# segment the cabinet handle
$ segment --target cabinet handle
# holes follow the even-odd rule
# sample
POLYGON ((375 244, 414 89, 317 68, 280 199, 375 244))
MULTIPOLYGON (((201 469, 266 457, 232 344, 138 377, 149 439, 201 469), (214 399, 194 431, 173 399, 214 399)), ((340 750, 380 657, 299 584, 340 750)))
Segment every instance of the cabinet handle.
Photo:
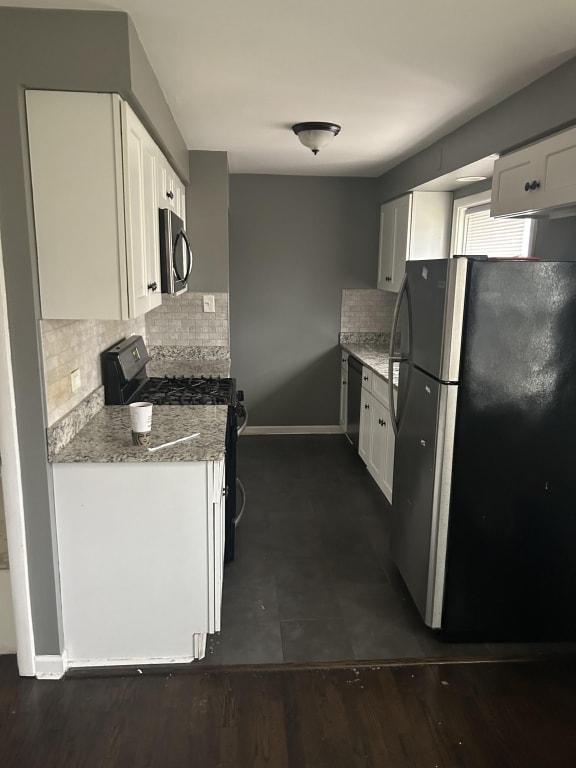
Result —
POLYGON ((153 283, 149 283, 147 287, 148 287, 149 290, 156 291, 158 287, 157 283, 155 282, 151 282, 153 283))
POLYGON ((369 407, 369 404, 365 404, 364 407, 365 409, 369 409, 370 405, 369 407))
POLYGON ((364 381, 368 381, 368 377, 366 376, 364 376, 363 379, 364 381))
POLYGON ((422 439, 421 441, 420 439, 420 443, 422 447, 426 447, 426 441, 422 439))
POLYGON ((540 181, 534 180, 531 182, 526 182, 524 188, 526 192, 540 188, 541 184, 540 181))
POLYGON ((171 191, 167 191, 166 194, 166 195, 171 201, 174 197, 174 193, 171 191))

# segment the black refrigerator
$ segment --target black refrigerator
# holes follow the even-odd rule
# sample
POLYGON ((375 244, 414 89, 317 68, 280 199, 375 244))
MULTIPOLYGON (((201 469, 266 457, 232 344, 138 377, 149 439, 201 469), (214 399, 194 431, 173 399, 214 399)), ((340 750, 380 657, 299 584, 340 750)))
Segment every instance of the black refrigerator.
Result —
POLYGON ((398 405, 392 419, 396 434, 392 513, 392 556, 427 626, 442 630, 446 640, 576 640, 576 263, 527 260, 487 260, 459 257, 453 259, 409 262, 396 307, 390 357, 399 363, 398 405))

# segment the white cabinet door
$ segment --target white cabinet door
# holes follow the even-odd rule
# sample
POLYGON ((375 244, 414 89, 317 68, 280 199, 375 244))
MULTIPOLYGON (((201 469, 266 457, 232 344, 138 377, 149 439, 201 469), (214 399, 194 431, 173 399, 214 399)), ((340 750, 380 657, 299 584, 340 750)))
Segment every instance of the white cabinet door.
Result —
POLYGON ((165 156, 160 153, 159 160, 158 187, 158 203, 160 208, 167 208, 173 211, 185 222, 186 217, 185 213, 185 188, 178 176, 169 163, 165 156))
POLYGON ((383 492, 387 499, 391 503, 395 437, 390 420, 390 413, 388 405, 388 386, 386 381, 375 373, 370 371, 369 387, 363 386, 361 396, 359 454, 365 463, 368 470, 383 492))
POLYGON ((451 209, 451 193, 437 192, 414 192, 381 205, 378 283, 377 287, 382 290, 399 292, 407 260, 448 258, 451 209))
POLYGON ((398 292, 404 272, 409 246, 411 206, 411 196, 408 195, 381 206, 380 229, 380 243, 378 289, 398 292))
POLYGON ((492 217, 529 210, 538 203, 538 188, 531 189, 530 185, 535 181, 539 185, 537 178, 540 174, 538 163, 537 153, 531 146, 524 150, 518 151, 497 160, 494 166, 491 200, 491 213, 492 217), (528 183, 528 189, 525 188, 528 183))
POLYGON ((130 108, 115 94, 42 91, 26 91, 28 132, 42 317, 56 319, 124 319, 136 317, 161 302, 160 289, 147 288, 155 283, 159 286, 158 202, 157 193, 157 147, 130 108))
POLYGON ((395 201, 381 205, 380 216, 379 253, 378 276, 377 287, 381 290, 392 290, 391 286, 394 264, 394 244, 395 222, 395 201))
POLYGON ((387 433, 389 422, 389 413, 387 408, 374 398, 372 398, 371 407, 371 437, 369 458, 367 464, 368 470, 379 486, 382 487, 387 458, 387 433))
POLYGON ((494 165, 491 208, 491 216, 523 214, 576 204, 576 128, 572 128, 499 158, 494 165))
POLYGON ((156 180, 157 176, 158 150, 148 133, 128 105, 123 101, 122 106, 123 125, 124 183, 125 217, 126 225, 126 249, 129 305, 129 317, 136 317, 159 305, 161 301, 159 262, 158 205, 156 180))
POLYGON ((371 423, 371 412, 372 396, 366 389, 362 388, 361 393, 360 418, 359 429, 359 443, 358 452, 365 464, 368 464, 370 451, 371 435, 372 424, 371 423))
POLYGON ((138 663, 155 663, 192 660, 196 648, 204 648, 206 634, 220 623, 214 612, 220 605, 222 544, 216 540, 222 526, 222 515, 216 511, 215 491, 224 472, 221 462, 196 462, 100 464, 80 463, 53 465, 56 528, 62 603, 63 641, 70 663, 80 666, 138 663))

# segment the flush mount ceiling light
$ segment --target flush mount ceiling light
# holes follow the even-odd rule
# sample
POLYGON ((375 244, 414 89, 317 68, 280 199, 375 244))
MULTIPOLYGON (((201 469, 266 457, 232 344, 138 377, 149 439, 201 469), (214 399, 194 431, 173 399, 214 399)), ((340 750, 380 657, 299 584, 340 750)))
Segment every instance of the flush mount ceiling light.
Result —
POLYGON ((292 130, 298 137, 301 143, 312 151, 314 155, 318 154, 319 150, 328 145, 332 140, 341 131, 341 126, 332 123, 324 122, 305 122, 292 125, 292 130))

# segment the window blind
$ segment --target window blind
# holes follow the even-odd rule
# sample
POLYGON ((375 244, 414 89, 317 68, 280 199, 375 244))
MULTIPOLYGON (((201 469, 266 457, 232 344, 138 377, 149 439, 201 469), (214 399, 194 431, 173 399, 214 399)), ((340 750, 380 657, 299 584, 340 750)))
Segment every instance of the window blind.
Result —
POLYGON ((471 207, 466 210, 464 226, 463 249, 463 255, 486 255, 490 257, 525 257, 529 255, 531 224, 531 219, 495 219, 490 217, 489 204, 471 207))

